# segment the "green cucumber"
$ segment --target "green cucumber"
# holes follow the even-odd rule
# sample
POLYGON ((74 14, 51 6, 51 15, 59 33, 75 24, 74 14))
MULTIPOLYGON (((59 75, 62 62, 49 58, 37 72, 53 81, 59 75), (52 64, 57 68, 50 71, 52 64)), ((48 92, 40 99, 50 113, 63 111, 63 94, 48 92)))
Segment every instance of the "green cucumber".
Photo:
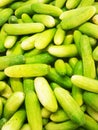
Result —
POLYGON ((85 124, 85 117, 83 112, 78 104, 71 95, 68 90, 65 89, 60 87, 60 85, 58 88, 58 86, 54 88, 54 92, 58 102, 59 102, 60 105, 67 114, 70 119, 75 123, 79 125, 80 125, 80 126, 85 124))
POLYGON ((4 29, 7 34, 14 35, 22 35, 36 33, 43 31, 45 27, 44 26, 42 23, 21 23, 17 24, 19 23, 14 24, 10 24, 6 23, 4 26, 4 29))
POLYGON ((58 106, 54 93, 51 88, 47 80, 43 77, 36 77, 34 81, 35 90, 37 94, 39 100, 44 107, 48 110, 52 112, 55 112, 57 110, 58 106))
POLYGON ((35 130, 37 127, 37 130, 42 130, 42 123, 41 110, 39 101, 37 96, 35 92, 31 90, 32 91, 28 91, 26 92, 25 101, 25 105, 26 109, 27 117, 28 122, 31 128, 31 130, 35 130))
POLYGON ((24 94, 23 92, 14 92, 8 99, 4 107, 4 111, 3 116, 7 119, 9 119, 18 109, 22 104, 24 100, 25 95, 24 94))
POLYGON ((22 126, 24 123, 26 119, 26 113, 24 109, 19 109, 9 120, 5 123, 1 129, 2 130, 19 130, 22 126))
POLYGON ((80 75, 73 75, 71 78, 72 83, 76 86, 84 90, 90 91, 91 92, 98 93, 98 86, 97 88, 98 84, 98 80, 87 77, 80 75))
POLYGON ((29 64, 15 65, 8 67, 4 70, 4 72, 7 76, 12 77, 20 78, 25 77, 32 77, 39 76, 43 76, 47 74, 48 74, 49 70, 50 70, 50 66, 46 64, 36 63, 34 64, 29 64))

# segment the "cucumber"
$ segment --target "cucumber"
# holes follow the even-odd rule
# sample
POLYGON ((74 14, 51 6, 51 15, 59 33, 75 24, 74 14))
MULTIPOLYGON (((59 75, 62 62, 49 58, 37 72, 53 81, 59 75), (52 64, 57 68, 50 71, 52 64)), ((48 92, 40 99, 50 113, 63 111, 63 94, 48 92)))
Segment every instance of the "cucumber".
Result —
POLYGON ((59 75, 64 76, 66 73, 66 67, 64 62, 65 61, 61 59, 57 59, 54 63, 54 66, 58 74, 61 74, 59 75))
POLYGON ((69 57, 76 56, 78 51, 75 44, 71 44, 67 45, 58 45, 60 46, 56 45, 52 45, 48 46, 48 47, 47 51, 52 55, 58 57, 69 57))
POLYGON ((57 83, 63 87, 67 89, 71 89, 72 87, 72 83, 69 77, 67 76, 63 77, 58 74, 55 69, 56 68, 50 68, 50 71, 49 72, 46 76, 49 80, 57 83))
POLYGON ((90 43, 89 37, 85 35, 82 35, 80 41, 81 54, 83 65, 83 75, 90 78, 95 78, 96 76, 96 71, 95 64, 92 54, 92 49, 90 43))
POLYGON ((96 121, 91 117, 89 115, 85 114, 86 122, 83 126, 85 129, 90 130, 97 130, 98 129, 98 125, 96 121))
POLYGON ((74 0, 67 0, 66 4, 66 8, 69 9, 73 9, 77 7, 81 1, 82 0, 76 0, 78 1, 74 0))
POLYGON ((47 80, 43 77, 36 77, 34 81, 35 90, 37 94, 39 100, 44 107, 48 110, 52 112, 55 112, 57 110, 58 106, 55 96, 47 80))
POLYGON ((65 30, 69 30, 79 26, 80 25, 86 22, 95 14, 96 10, 94 6, 85 6, 87 7, 83 7, 74 9, 67 11, 66 11, 60 15, 60 19, 62 20, 60 24, 61 24, 61 27, 65 30), (84 14, 85 12, 85 16, 84 14), (70 22, 69 20, 70 18, 70 22), (77 20, 78 18, 78 22, 77 20))
POLYGON ((6 56, 8 55, 4 56, 0 56, 0 70, 4 70, 6 67, 11 66, 17 64, 21 64, 25 63, 25 59, 23 55, 12 55, 6 56))
POLYGON ((44 49, 51 43, 56 31, 56 29, 54 28, 50 29, 48 29, 44 31, 39 34, 38 35, 38 36, 35 40, 34 45, 36 49, 44 49))
POLYGON ((23 13, 21 16, 23 22, 26 23, 32 23, 33 22, 32 18, 28 15, 29 14, 23 13))
MULTIPOLYGON (((15 12, 15 16, 18 18, 21 18, 22 14, 25 13, 29 15, 33 15, 34 11, 33 13, 31 6, 33 4, 29 3, 25 5, 22 5, 22 7, 20 3, 20 5, 18 8, 14 7, 14 8, 16 8, 15 12)), ((16 6, 15 4, 14 6, 16 6)), ((13 8, 13 7, 12 7, 12 8, 13 8)))
POLYGON ((19 23, 14 24, 10 24, 6 23, 4 26, 4 29, 7 34, 12 35, 22 35, 36 33, 43 31, 45 27, 44 26, 42 23, 21 23, 17 24, 19 23))
POLYGON ((48 110, 44 107, 42 107, 41 112, 42 118, 47 118, 47 120, 50 116, 52 112, 48 110))
POLYGON ((59 17, 62 12, 62 10, 58 7, 48 4, 40 3, 35 3, 31 5, 33 11, 37 13, 45 14, 50 15, 55 17, 59 17))
POLYGON ((72 83, 76 86, 84 90, 90 91, 91 92, 98 93, 98 86, 97 88, 98 84, 98 81, 95 79, 94 79, 80 75, 73 75, 71 78, 72 83))
POLYGON ((78 104, 71 95, 68 90, 65 89, 60 87, 60 85, 58 88, 58 86, 54 88, 54 92, 58 102, 59 102, 60 105, 66 113, 71 120, 75 123, 79 125, 80 125, 80 126, 85 124, 85 117, 83 112, 78 104))
POLYGON ((22 104, 24 100, 25 95, 24 94, 23 92, 14 92, 8 99, 4 107, 4 111, 3 116, 7 119, 9 119, 18 109, 22 104))
POLYGON ((5 123, 1 129, 2 130, 19 130, 22 126, 24 123, 26 119, 26 113, 24 109, 19 109, 9 120, 5 123))
POLYGON ((95 24, 90 22, 87 22, 85 23, 80 26, 79 25, 79 29, 78 27, 79 31, 91 37, 98 39, 98 34, 97 29, 98 31, 98 25, 95 24))
POLYGON ((23 90, 25 94, 29 91, 32 91, 30 90, 34 91, 34 79, 32 78, 23 78, 23 90))
POLYGON ((62 123, 49 122, 45 127, 46 130, 74 130, 79 127, 79 125, 75 123, 73 123, 73 122, 69 120, 70 121, 60 122, 62 123))
MULTIPOLYGON (((13 10, 10 8, 6 8, 1 11, 0 12, 0 26, 1 26, 5 23, 6 23, 9 18, 13 13, 13 10)), ((1 1, 0 0, 0 2, 1 2, 1 1)))
POLYGON ((0 0, 0 7, 3 7, 17 0, 0 0))
POLYGON ((7 36, 4 43, 5 48, 9 48, 13 47, 16 42, 18 37, 16 36, 7 36))
POLYGON ((42 123, 41 110, 38 98, 35 92, 31 90, 31 91, 26 92, 25 101, 25 105, 26 109, 27 117, 28 122, 31 128, 31 130, 35 130, 37 127, 37 130, 42 130, 42 123))
POLYGON ((27 123, 25 123, 20 130, 31 130, 30 125, 27 123))
POLYGON ((23 92, 23 87, 22 80, 19 78, 9 78, 10 85, 12 89, 13 93, 14 92, 18 91, 23 92))
POLYGON ((98 112, 93 109, 89 106, 87 104, 87 112, 94 120, 98 122, 98 112))
POLYGON ((67 0, 61 0, 63 1, 59 0, 55 0, 55 6, 56 6, 60 8, 62 8, 64 5, 66 1, 67 0))
POLYGON ((59 45, 61 45, 63 43, 65 36, 65 32, 60 26, 59 29, 58 27, 54 36, 54 44, 59 45))
POLYGON ((39 14, 34 14, 32 18, 34 20, 32 21, 43 23, 46 27, 50 28, 55 26, 56 23, 54 17, 50 16, 51 15, 39 14))
POLYGON ((50 66, 46 64, 36 63, 34 64, 26 64, 22 65, 24 64, 20 65, 15 65, 8 67, 4 70, 4 72, 7 76, 12 77, 20 78, 25 77, 30 77, 43 76, 47 74, 48 74, 49 70, 50 70, 50 66))
POLYGON ((79 7, 88 6, 93 5, 95 1, 93 0, 87 0, 89 1, 85 0, 81 0, 81 1, 78 6, 79 7))
POLYGON ((37 54, 31 57, 32 56, 29 56, 25 58, 26 60, 26 64, 37 63, 43 63, 48 64, 53 63, 56 59, 57 58, 51 55, 47 52, 42 52, 44 53, 37 54))
MULTIPOLYGON (((83 105, 83 93, 82 89, 77 87, 78 86, 73 85, 72 88, 72 95, 75 100, 76 100, 79 105, 79 106, 83 105)), ((82 73, 83 69, 82 61, 81 60, 77 62, 75 66, 73 71, 75 71, 72 73, 82 75, 83 71, 82 73)))
POLYGON ((90 92, 86 92, 86 90, 83 94, 83 99, 85 103, 86 104, 92 108, 96 111, 98 112, 98 106, 97 102, 98 98, 98 94, 96 93, 90 92))
POLYGON ((69 120, 69 118, 65 111, 62 109, 58 109, 58 110, 50 115, 50 120, 54 122, 63 122, 69 120))

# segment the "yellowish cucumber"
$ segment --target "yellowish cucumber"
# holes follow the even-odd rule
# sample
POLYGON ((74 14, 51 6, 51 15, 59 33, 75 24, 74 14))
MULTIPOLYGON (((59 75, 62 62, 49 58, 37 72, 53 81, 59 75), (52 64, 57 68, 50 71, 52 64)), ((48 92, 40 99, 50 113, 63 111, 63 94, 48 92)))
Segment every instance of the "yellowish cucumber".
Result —
POLYGON ((32 91, 28 91, 26 92, 25 103, 26 111, 27 115, 27 119, 29 124, 31 128, 31 130, 35 130, 37 127, 37 130, 42 130, 42 123, 41 110, 39 101, 37 96, 35 92, 31 90, 32 91))
POLYGON ((7 119, 9 119, 18 109, 22 104, 24 100, 25 95, 24 94, 23 92, 14 92, 8 99, 4 107, 4 111, 3 116, 7 119))
POLYGON ((4 26, 4 29, 7 34, 12 35, 22 35, 36 33, 43 31, 45 28, 43 24, 41 23, 21 23, 17 24, 19 23, 14 24, 10 24, 6 23, 4 26))
POLYGON ((54 93, 51 88, 47 80, 43 77, 36 77, 34 81, 35 90, 37 94, 39 100, 44 107, 48 110, 52 112, 55 112, 57 110, 58 106, 55 95, 54 94, 54 93))
POLYGON ((84 7, 78 8, 71 10, 69 10, 64 12, 60 15, 60 19, 62 19, 61 23, 61 27, 66 30, 69 30, 79 26, 80 25, 84 23, 90 19, 95 13, 96 12, 96 8, 93 6, 88 6, 84 7), (85 12, 85 16, 84 14, 85 12))
POLYGON ((19 109, 9 120, 5 123, 1 129, 2 130, 19 130, 22 126, 24 123, 26 119, 26 113, 24 109, 19 109))
POLYGON ((58 86, 54 88, 54 92, 58 102, 59 102, 60 105, 66 113, 71 120, 75 123, 79 125, 80 125, 80 126, 85 124, 85 117, 83 112, 78 104, 71 95, 68 90, 65 89, 60 87, 60 85, 58 88, 58 86))
POLYGON ((4 70, 5 74, 10 77, 14 77, 18 78, 25 77, 30 77, 43 76, 47 74, 48 74, 49 70, 50 70, 50 66, 46 64, 36 63, 34 64, 29 64, 15 65, 8 67, 4 70))

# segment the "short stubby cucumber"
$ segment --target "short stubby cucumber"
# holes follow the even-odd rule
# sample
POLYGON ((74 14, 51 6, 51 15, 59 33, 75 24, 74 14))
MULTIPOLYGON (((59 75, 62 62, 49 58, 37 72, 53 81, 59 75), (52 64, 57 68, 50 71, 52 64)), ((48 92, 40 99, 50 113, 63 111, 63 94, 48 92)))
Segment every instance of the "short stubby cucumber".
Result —
POLYGON ((74 10, 65 11, 63 15, 62 13, 60 16, 60 19, 62 19, 61 23, 61 27, 66 30, 69 30, 79 26, 80 25, 84 23, 90 19, 95 13, 96 11, 95 7, 91 6, 86 6, 88 7, 84 7, 73 9, 74 10), (84 14, 85 12, 85 16, 84 14))
POLYGON ((49 70, 50 70, 50 66, 46 64, 40 64, 42 63, 36 64, 38 63, 34 64, 29 64, 19 65, 15 65, 8 67, 4 70, 5 74, 10 77, 14 77, 18 78, 25 77, 30 77, 43 76, 47 74, 48 74, 49 70))
POLYGON ((81 125, 85 124, 85 117, 83 112, 80 108, 80 107, 76 101, 74 99, 69 92, 69 91, 66 90, 60 87, 55 87, 54 90, 54 92, 56 96, 57 100, 63 109, 67 114, 70 119, 74 122, 81 126, 81 125))
POLYGON ((58 7, 55 6, 42 3, 35 3, 33 4, 32 5, 32 10, 37 13, 47 14, 55 17, 59 17, 63 11, 58 7))
POLYGON ((35 33, 42 32, 45 28, 43 24, 41 23, 22 23, 16 24, 18 23, 14 24, 10 24, 6 23, 4 26, 4 29, 7 34, 12 35, 22 35, 35 33))
POLYGON ((43 106, 48 110, 52 112, 55 112, 56 111, 58 107, 56 99, 54 93, 51 88, 47 80, 43 77, 39 77, 35 78, 34 82, 35 90, 40 101, 43 106))
POLYGON ((21 105, 23 103, 24 99, 25 96, 23 92, 14 92, 7 101, 4 107, 4 112, 3 116, 7 119, 9 119, 18 109, 21 105))
POLYGON ((72 83, 76 86, 80 88, 91 92, 98 93, 98 86, 97 88, 98 84, 98 80, 87 77, 80 75, 73 75, 71 78, 72 83))

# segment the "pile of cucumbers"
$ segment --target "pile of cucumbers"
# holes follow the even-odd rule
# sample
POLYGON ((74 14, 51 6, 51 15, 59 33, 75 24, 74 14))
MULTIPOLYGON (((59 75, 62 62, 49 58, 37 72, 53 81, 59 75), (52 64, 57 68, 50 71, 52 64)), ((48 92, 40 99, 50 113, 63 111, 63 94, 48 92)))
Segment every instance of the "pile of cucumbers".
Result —
POLYGON ((0 0, 0 130, 98 130, 98 1, 96 0, 17 0, 0 0))

